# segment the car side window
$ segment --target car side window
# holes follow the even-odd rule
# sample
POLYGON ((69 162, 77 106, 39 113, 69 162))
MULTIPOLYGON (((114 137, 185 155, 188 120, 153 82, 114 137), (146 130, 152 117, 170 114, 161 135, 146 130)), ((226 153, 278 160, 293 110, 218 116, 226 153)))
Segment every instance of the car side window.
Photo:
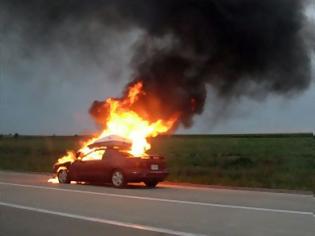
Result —
POLYGON ((104 153, 105 155, 105 150, 96 150, 92 152, 91 152, 84 156, 81 160, 84 161, 101 160, 102 160, 104 153))

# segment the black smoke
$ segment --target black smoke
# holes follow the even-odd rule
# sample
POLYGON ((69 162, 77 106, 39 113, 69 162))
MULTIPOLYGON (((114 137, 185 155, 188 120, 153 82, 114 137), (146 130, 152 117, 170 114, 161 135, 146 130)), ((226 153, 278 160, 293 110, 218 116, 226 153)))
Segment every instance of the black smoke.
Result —
MULTIPOLYGON (((139 28, 145 32, 138 42, 131 63, 134 73, 131 77, 131 81, 126 88, 138 81, 143 81, 145 91, 133 108, 149 119, 169 118, 175 113, 180 114, 180 123, 187 127, 191 126, 193 116, 203 112, 207 93, 207 86, 212 87, 220 99, 231 100, 246 96, 256 98, 264 97, 270 94, 289 95, 297 93, 307 88, 311 82, 309 50, 304 35, 305 17, 303 13, 305 5, 303 0, 154 0, 120 0, 116 1, 60 0, 51 1, 37 0, 23 1, 11 0, 6 1, 2 0, 1 4, 7 12, 16 16, 25 28, 24 33, 26 40, 35 46, 40 44, 45 50, 59 33, 58 28, 67 21, 80 22, 97 21, 107 27, 123 31, 139 28)), ((100 39, 83 31, 78 40, 84 50, 97 51, 100 39)), ((97 117, 101 115, 103 102, 94 102, 91 108, 91 114, 97 117)), ((2 30, 6 30, 11 22, 6 23, 2 30)), ((62 32, 65 36, 64 41, 66 45, 68 41, 66 33, 62 32)))

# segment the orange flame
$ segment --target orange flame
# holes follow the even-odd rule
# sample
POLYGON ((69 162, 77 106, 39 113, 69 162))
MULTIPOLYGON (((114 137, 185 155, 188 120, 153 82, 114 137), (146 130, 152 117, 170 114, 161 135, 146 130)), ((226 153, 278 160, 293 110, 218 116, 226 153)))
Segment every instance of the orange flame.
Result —
MULTIPOLYGON (((105 101, 105 103, 109 108, 109 113, 104 122, 106 128, 97 136, 84 143, 79 151, 84 155, 92 151, 88 146, 101 138, 111 135, 116 135, 128 139, 132 144, 130 153, 135 156, 139 156, 144 155, 146 151, 150 149, 151 147, 146 138, 155 137, 160 134, 166 132, 172 128, 178 118, 178 115, 174 115, 174 117, 166 121, 161 119, 151 122, 142 118, 139 114, 129 108, 137 101, 140 94, 145 94, 142 82, 139 82, 129 87, 127 97, 121 100, 110 98, 105 101)), ((58 163, 72 162, 76 159, 73 152, 67 152, 67 154, 58 160, 58 163)), ((92 158, 98 159, 98 156, 92 156, 92 158)))

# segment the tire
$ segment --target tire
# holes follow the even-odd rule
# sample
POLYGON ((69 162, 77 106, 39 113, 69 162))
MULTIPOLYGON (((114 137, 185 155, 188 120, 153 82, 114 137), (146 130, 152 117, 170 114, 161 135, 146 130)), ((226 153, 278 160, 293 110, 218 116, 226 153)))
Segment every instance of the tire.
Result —
POLYGON ((146 181, 144 182, 147 187, 150 188, 155 188, 158 183, 158 181, 146 181))
POLYGON ((115 170, 112 172, 111 179, 112 185, 116 188, 121 188, 125 187, 127 183, 126 180, 124 173, 120 170, 115 170))
POLYGON ((63 169, 59 171, 57 175, 59 183, 65 184, 69 184, 71 182, 68 170, 67 169, 63 169))

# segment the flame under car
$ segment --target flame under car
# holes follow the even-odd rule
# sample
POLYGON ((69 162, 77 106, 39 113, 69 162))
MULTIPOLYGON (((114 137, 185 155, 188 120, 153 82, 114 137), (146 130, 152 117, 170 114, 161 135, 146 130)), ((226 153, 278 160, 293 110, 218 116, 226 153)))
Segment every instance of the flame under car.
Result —
POLYGON ((109 142, 98 142, 91 145, 92 151, 83 155, 77 152, 77 158, 72 162, 56 163, 53 168, 54 173, 56 173, 59 183, 70 183, 71 181, 86 182, 97 182, 112 183, 114 187, 120 188, 125 186, 130 182, 144 182, 147 187, 154 187, 166 178, 168 174, 164 157, 158 156, 146 155, 139 157, 133 156, 128 150, 128 143, 124 142, 117 142, 112 140, 109 142))

